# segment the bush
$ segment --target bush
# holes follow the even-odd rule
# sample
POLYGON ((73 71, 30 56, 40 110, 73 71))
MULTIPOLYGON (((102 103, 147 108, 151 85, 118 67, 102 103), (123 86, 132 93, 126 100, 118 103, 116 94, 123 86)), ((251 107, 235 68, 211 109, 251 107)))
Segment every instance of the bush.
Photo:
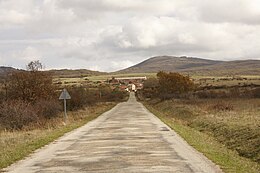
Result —
POLYGON ((3 102, 0 106, 0 126, 5 129, 10 130, 19 130, 23 128, 25 126, 29 125, 30 123, 34 123, 38 122, 39 119, 35 110, 33 106, 30 104, 24 101, 19 100, 11 101, 3 102))
POLYGON ((58 117, 57 116, 62 110, 62 106, 58 100, 40 100, 36 102, 35 107, 35 108, 37 111, 38 116, 44 118, 49 119, 54 117, 58 117))
POLYGON ((112 89, 108 86, 103 86, 99 87, 99 93, 100 101, 121 101, 125 99, 127 95, 127 93, 128 92, 119 90, 119 88, 112 89))
POLYGON ((218 103, 214 105, 213 104, 212 109, 213 109, 217 111, 230 111, 234 110, 233 104, 232 106, 230 103, 218 103))
MULTIPOLYGON (((157 91, 158 93, 158 85, 159 87, 158 79, 156 78, 148 78, 144 83, 142 93, 144 97, 149 98, 153 98, 157 96, 158 95, 157 91)), ((140 93, 139 91, 138 95, 140 93)))
POLYGON ((28 71, 23 71, 13 72, 9 78, 8 89, 8 96, 12 99, 18 99, 26 101, 35 103, 37 101, 35 100, 44 99, 49 99, 53 98, 56 89, 54 85, 53 84, 52 77, 49 73, 42 71, 40 71, 42 67, 41 63, 38 61, 32 61, 34 62, 30 62, 27 66, 28 71))
POLYGON ((70 110, 74 110, 81 109, 88 105, 92 105, 96 103, 97 101, 97 93, 92 90, 90 90, 81 86, 79 87, 72 87, 68 88, 68 91, 72 99, 68 100, 68 109, 70 110))
POLYGON ((199 91, 195 92, 195 96, 197 96, 199 98, 212 98, 210 99, 215 98, 226 98, 228 97, 226 92, 225 91, 209 90, 202 90, 204 91, 199 91))
POLYGON ((190 76, 184 76, 178 73, 171 73, 173 72, 167 73, 162 71, 158 73, 157 72, 158 82, 158 93, 161 99, 169 99, 174 97, 178 97, 183 94, 187 93, 191 91, 195 88, 195 86, 193 82, 189 77, 190 76))
POLYGON ((260 87, 258 88, 257 88, 253 90, 252 91, 252 96, 255 98, 260 98, 260 87))

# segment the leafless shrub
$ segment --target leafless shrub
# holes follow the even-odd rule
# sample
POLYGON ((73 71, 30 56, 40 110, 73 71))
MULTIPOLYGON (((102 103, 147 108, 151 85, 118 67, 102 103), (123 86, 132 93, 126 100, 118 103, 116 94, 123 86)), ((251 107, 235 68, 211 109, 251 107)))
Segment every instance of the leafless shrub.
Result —
POLYGON ((35 102, 40 99, 48 99, 52 98, 56 89, 52 81, 52 75, 49 73, 39 70, 42 68, 42 64, 38 61, 31 61, 27 66, 28 71, 22 71, 14 72, 10 75, 9 79, 8 88, 8 95, 9 99, 16 99, 23 100, 29 102, 35 102))
POLYGON ((199 98, 223 98, 227 97, 227 93, 224 91, 207 90, 206 90, 202 90, 204 91, 199 91, 194 94, 199 98))
POLYGON ((38 116, 44 118, 49 119, 54 117, 58 117, 56 116, 61 112, 62 108, 62 107, 59 101, 57 100, 40 100, 36 102, 34 106, 36 111, 37 111, 38 116))
POLYGON ((97 96, 96 92, 93 91, 88 89, 81 86, 82 87, 72 87, 68 88, 68 92, 70 93, 72 99, 68 100, 68 109, 71 110, 75 110, 80 109, 88 105, 92 105, 96 103, 97 101, 97 96))
POLYGON ((39 119, 33 106, 30 104, 24 101, 18 100, 11 100, 13 101, 9 101, 3 102, 0 106, 0 126, 5 129, 10 130, 19 130, 28 125, 31 123, 39 122, 38 121, 39 119))
POLYGON ((253 90, 252 91, 252 96, 255 98, 260 98, 260 87, 258 88, 257 88, 253 90))
POLYGON ((230 111, 234 110, 233 104, 232 106, 230 103, 218 103, 214 105, 213 104, 212 109, 213 109, 217 111, 230 111))

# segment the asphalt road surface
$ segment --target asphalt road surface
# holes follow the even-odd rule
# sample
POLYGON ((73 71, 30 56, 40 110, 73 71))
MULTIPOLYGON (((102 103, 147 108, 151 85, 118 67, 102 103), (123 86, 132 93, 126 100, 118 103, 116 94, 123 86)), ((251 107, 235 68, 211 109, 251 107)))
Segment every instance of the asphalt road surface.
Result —
POLYGON ((111 172, 121 173, 134 172, 151 172, 162 173, 166 172, 187 173, 210 173, 221 172, 221 170, 205 157, 190 146, 180 137, 173 131, 145 108, 142 104, 137 102, 132 92, 128 101, 119 104, 111 110, 105 113, 93 121, 80 128, 69 133, 47 146, 38 150, 33 154, 27 158, 12 165, 6 169, 7 172, 22 173, 63 172, 96 172, 100 173, 111 172))

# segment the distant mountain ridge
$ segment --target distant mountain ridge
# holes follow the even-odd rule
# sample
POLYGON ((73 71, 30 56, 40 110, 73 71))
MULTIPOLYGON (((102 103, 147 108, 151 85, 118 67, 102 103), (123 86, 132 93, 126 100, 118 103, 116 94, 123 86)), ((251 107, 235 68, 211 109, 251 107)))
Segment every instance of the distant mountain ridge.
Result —
MULTIPOLYGON (((107 74, 106 72, 102 72, 89 70, 85 69, 78 69, 74 70, 68 69, 62 69, 58 70, 54 69, 52 70, 47 70, 47 72, 51 72, 55 77, 79 77, 83 76, 98 75, 102 75, 107 74)), ((21 69, 16 69, 12 67, 10 67, 0 66, 0 75, 1 79, 2 79, 8 76, 8 74, 12 73, 13 72, 19 71, 21 69)))
POLYGON ((81 77, 85 76, 83 77, 94 75, 102 75, 107 74, 106 72, 102 72, 89 70, 85 69, 77 69, 73 70, 69 69, 62 69, 58 70, 54 69, 55 70, 49 70, 49 72, 51 72, 54 76, 61 77, 81 77))
MULTIPOLYGON (((50 72, 56 77, 83 77, 95 75, 117 74, 136 73, 157 73, 158 71, 177 72, 194 75, 255 75, 260 75, 260 60, 247 60, 225 61, 221 61, 204 59, 200 58, 181 56, 182 57, 170 56, 156 56, 143 61, 135 65, 125 69, 110 73, 95 71, 84 69, 77 69, 73 70, 69 69, 53 70, 47 70, 50 72)), ((8 67, 0 66, 0 78, 3 79, 12 72, 20 70, 12 67, 8 67)))
POLYGON ((116 73, 156 73, 159 71, 178 72, 201 75, 260 75, 260 60, 247 60, 225 61, 220 61, 198 58, 182 56, 181 57, 169 56, 157 56, 148 59, 140 63, 125 69, 117 71, 116 73))
POLYGON ((0 66, 0 77, 2 77, 6 76, 10 73, 18 70, 12 67, 10 67, 0 66))

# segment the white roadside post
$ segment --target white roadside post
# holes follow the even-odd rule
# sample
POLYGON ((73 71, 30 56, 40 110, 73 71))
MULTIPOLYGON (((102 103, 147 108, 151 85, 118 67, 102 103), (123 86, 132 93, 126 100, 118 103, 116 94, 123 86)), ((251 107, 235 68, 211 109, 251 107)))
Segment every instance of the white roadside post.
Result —
POLYGON ((71 97, 66 89, 63 89, 63 90, 59 98, 60 100, 64 100, 64 122, 66 126, 67 120, 67 116, 66 105, 66 101, 67 99, 71 99, 71 97))

